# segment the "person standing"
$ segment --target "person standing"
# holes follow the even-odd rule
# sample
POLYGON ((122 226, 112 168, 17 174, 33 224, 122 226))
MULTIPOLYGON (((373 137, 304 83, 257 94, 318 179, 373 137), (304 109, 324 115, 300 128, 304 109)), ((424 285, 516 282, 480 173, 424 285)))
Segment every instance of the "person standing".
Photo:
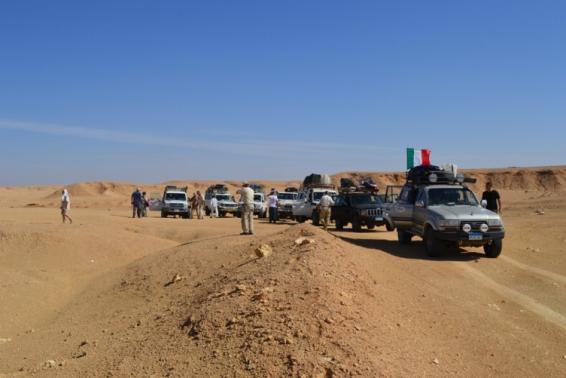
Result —
POLYGON ((254 191, 249 186, 248 182, 244 182, 241 189, 236 192, 240 195, 240 202, 242 202, 242 208, 241 221, 242 231, 241 235, 253 235, 253 224, 254 202, 254 191))
POLYGON ((328 191, 326 191, 324 195, 321 198, 318 206, 319 208, 320 214, 320 218, 323 224, 325 230, 327 230, 328 226, 330 222, 331 208, 332 205, 334 205, 334 201, 331 196, 330 196, 328 191))
POLYGON ((213 195, 210 201, 210 205, 211 209, 210 210, 210 214, 211 218, 216 218, 219 216, 218 209, 218 201, 216 197, 216 195, 213 195))
POLYGON ((143 211, 142 213, 143 217, 147 217, 148 215, 149 206, 149 202, 147 197, 147 193, 145 191, 143 192, 142 193, 143 207, 143 211))
POLYGON ((70 197, 67 189, 66 188, 62 191, 61 204, 60 208, 61 212, 62 218, 63 223, 65 223, 67 219, 68 219, 71 224, 73 223, 72 219, 69 215, 70 207, 70 197))
POLYGON ((493 188, 492 182, 488 181, 485 186, 485 190, 482 195, 482 200, 486 200, 487 203, 486 208, 497 213, 501 213, 502 210, 501 205, 501 201, 499 193, 495 190, 493 188))
POLYGON ((275 223, 278 219, 278 206, 279 200, 278 202, 277 192, 272 188, 269 196, 268 196, 269 218, 269 223, 275 223))
POLYGON ((140 188, 136 188, 136 190, 132 193, 131 198, 131 202, 133 207, 133 211, 132 218, 136 217, 140 218, 142 217, 143 207, 144 205, 142 193, 141 194, 140 188))
POLYGON ((200 191, 197 191, 196 194, 196 200, 197 214, 197 218, 200 219, 204 219, 204 209, 205 201, 200 191))

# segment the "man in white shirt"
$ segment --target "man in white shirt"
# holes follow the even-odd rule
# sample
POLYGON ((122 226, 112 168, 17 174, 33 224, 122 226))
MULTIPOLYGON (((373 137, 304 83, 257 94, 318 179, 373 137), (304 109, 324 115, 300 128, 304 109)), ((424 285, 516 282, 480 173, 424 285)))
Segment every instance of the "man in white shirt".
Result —
POLYGON ((210 214, 211 218, 217 218, 219 214, 218 213, 218 201, 216 197, 216 195, 213 195, 210 202, 211 211, 210 214))
POLYGON ((329 196, 328 191, 326 191, 324 195, 321 198, 318 206, 320 214, 320 218, 323 224, 325 230, 327 230, 328 224, 330 223, 331 207, 333 204, 334 206, 334 201, 330 195, 329 196))
POLYGON ((242 231, 241 235, 253 235, 253 224, 254 202, 254 191, 249 186, 248 182, 244 182, 241 189, 236 192, 240 195, 240 202, 242 202, 242 207, 241 221, 242 231))
POLYGON ((267 199, 268 199, 269 213, 269 223, 276 223, 278 216, 277 209, 278 211, 278 201, 277 192, 273 189, 272 189, 270 194, 267 199))

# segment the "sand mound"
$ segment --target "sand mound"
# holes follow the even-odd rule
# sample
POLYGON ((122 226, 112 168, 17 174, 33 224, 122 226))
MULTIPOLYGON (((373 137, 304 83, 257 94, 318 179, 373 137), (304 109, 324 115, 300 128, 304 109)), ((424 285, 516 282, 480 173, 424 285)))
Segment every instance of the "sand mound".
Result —
POLYGON ((375 377, 379 371, 371 355, 371 341, 351 336, 363 330, 367 322, 362 313, 362 305, 370 295, 364 277, 356 274, 343 258, 345 251, 340 240, 313 227, 301 225, 293 227, 267 240, 255 240, 230 237, 229 244, 219 244, 218 240, 187 245, 134 263, 120 280, 103 292, 94 289, 84 293, 78 301, 66 309, 60 324, 70 324, 69 319, 92 319, 78 329, 60 334, 56 324, 52 342, 61 339, 59 354, 51 357, 56 361, 66 360, 65 374, 165 375, 220 376, 232 375, 279 376, 290 375, 327 376, 359 374, 375 377), (259 258, 254 251, 262 244, 268 245, 273 254, 259 258), (308 242, 296 243, 299 237, 306 237, 308 242))

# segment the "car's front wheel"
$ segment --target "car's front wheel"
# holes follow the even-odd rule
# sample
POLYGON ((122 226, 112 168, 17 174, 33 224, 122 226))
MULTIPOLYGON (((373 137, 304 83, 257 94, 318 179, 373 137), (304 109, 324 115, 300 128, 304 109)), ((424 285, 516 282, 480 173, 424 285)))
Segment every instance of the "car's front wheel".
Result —
POLYGON ((358 218, 360 217, 355 216, 352 220, 352 228, 354 232, 360 232, 362 229, 361 220, 358 218))
POLYGON ((490 242, 492 243, 486 244, 483 246, 486 256, 490 258, 496 258, 501 254, 502 250, 502 239, 497 239, 492 241, 490 242))
POLYGON ((337 218, 336 220, 335 218, 335 225, 337 230, 342 231, 345 225, 342 219, 337 218))
POLYGON ((433 231, 430 227, 425 234, 425 240, 424 238, 426 252, 429 257, 437 257, 443 253, 445 249, 444 245, 441 240, 435 237, 433 231))

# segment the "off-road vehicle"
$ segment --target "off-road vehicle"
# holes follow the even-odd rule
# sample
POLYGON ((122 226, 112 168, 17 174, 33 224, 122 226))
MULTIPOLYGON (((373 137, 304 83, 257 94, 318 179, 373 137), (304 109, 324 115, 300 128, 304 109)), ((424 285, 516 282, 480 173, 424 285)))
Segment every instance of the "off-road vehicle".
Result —
MULTIPOLYGON (((254 215, 256 215, 260 218, 266 218, 268 213, 265 197, 264 193, 260 192, 254 192, 254 215)), ((236 216, 240 217, 243 209, 243 203, 239 202, 236 214, 236 216)))
POLYGON ((160 206, 161 206, 161 217, 165 218, 169 216, 169 215, 178 216, 185 218, 190 218, 190 209, 188 201, 187 187, 166 186, 165 188, 160 206))
POLYGON ((362 226, 366 226, 370 230, 385 224, 383 214, 383 203, 376 192, 364 191, 355 190, 357 191, 343 191, 336 197, 334 206, 331 209, 331 219, 335 221, 336 229, 341 230, 351 222, 353 231, 358 232, 362 230, 362 226))
POLYGON ((425 247, 429 256, 438 256, 448 247, 471 246, 478 247, 482 246, 487 257, 497 258, 502 250, 502 241, 505 235, 503 223, 499 215, 482 207, 473 192, 465 186, 465 182, 474 182, 475 180, 467 178, 460 174, 443 170, 435 166, 418 166, 408 172, 406 183, 403 187, 398 199, 391 207, 385 216, 397 230, 400 244, 409 244, 413 236, 420 236, 424 241, 425 247))
POLYGON ((296 200, 298 196, 297 191, 285 191, 277 193, 278 201, 278 218, 283 219, 287 218, 292 220, 293 216, 293 204, 296 200))

